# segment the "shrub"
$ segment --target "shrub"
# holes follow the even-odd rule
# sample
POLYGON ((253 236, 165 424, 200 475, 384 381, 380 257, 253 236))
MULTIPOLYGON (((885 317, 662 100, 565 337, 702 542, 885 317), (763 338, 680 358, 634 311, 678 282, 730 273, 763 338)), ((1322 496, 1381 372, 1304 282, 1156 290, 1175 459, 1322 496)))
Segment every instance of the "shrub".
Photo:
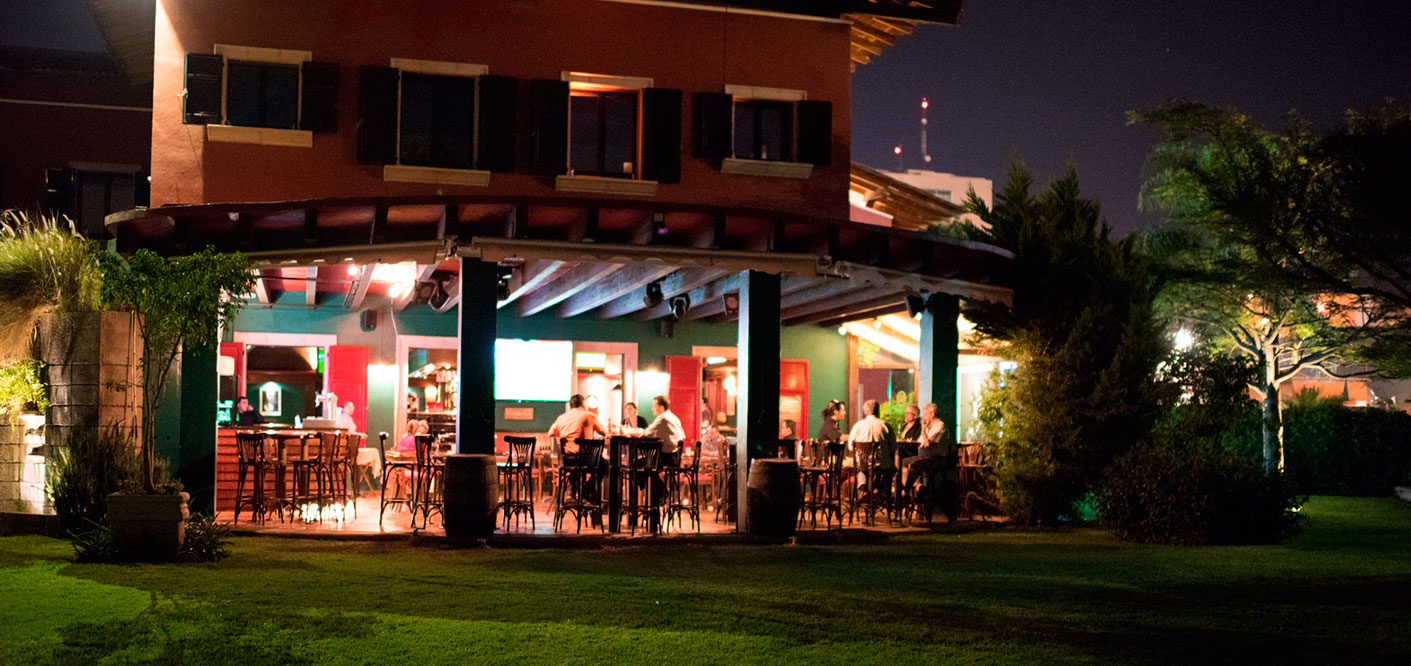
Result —
POLYGON ((78 533, 103 520, 106 512, 106 496, 122 489, 123 484, 139 477, 141 466, 137 451, 130 437, 115 427, 99 432, 97 436, 81 435, 72 436, 49 461, 46 472, 47 488, 62 530, 66 533, 78 533))
POLYGON ((1121 539, 1140 542, 1184 545, 1280 543, 1296 534, 1301 524, 1295 509, 1300 503, 1287 479, 1280 473, 1266 474, 1260 457, 1201 441, 1181 443, 1175 441, 1138 446, 1120 458, 1109 468, 1103 488, 1096 497, 1100 521, 1121 539))
POLYGON ((97 310, 99 276, 90 242, 78 234, 68 218, 46 217, 32 218, 18 211, 8 210, 0 214, 0 358, 11 359, 21 357, 39 316, 49 310, 77 312, 97 310))
MULTIPOLYGON (((1343 406, 1326 402, 1307 406, 1301 404, 1289 408, 1284 414, 1285 434, 1285 472, 1299 493, 1382 497, 1391 494, 1394 487, 1407 481, 1407 472, 1411 462, 1411 415, 1398 411, 1343 406)), ((1257 417, 1241 424, 1230 440, 1252 454, 1259 450, 1257 417)))
POLYGON ((185 540, 179 556, 183 560, 197 562, 217 561, 228 556, 227 543, 231 530, 230 525, 216 522, 214 514, 199 513, 192 516, 187 522, 185 540))

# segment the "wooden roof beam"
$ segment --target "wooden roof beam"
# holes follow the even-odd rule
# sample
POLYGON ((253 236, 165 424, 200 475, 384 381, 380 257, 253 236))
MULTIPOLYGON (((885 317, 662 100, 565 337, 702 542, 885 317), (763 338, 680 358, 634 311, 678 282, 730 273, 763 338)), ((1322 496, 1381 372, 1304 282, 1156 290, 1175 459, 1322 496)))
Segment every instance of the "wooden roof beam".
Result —
POLYGON ((530 260, 525 262, 511 278, 509 294, 505 300, 499 302, 498 307, 503 307, 526 295, 530 294, 563 272, 567 271, 572 266, 563 261, 555 260, 530 260))
POLYGON ((787 323, 793 325, 834 321, 841 319, 849 320, 877 316, 873 313, 897 311, 888 309, 896 306, 905 307, 906 292, 902 291, 878 294, 878 288, 873 288, 862 298, 851 298, 833 307, 796 317, 786 317, 787 323))
POLYGON ((529 317, 572 297, 603 279, 623 268, 624 264, 608 263, 583 263, 568 271, 519 301, 519 316, 529 317))
POLYGON ((308 310, 312 310, 317 307, 318 267, 308 267, 304 270, 306 275, 305 292, 306 306, 308 310))
MULTIPOLYGON (((723 269, 695 268, 677 270, 660 281, 664 301, 684 293, 688 293, 724 276, 731 272, 723 269)), ((631 314, 647 307, 645 301, 646 284, 603 305, 596 314, 599 318, 608 319, 631 314)))
POLYGON ((344 308, 350 310, 356 310, 361 306, 368 292, 372 280, 373 266, 367 265, 360 265, 358 274, 350 286, 344 301, 344 308))
POLYGON ((564 300, 558 307, 559 316, 565 318, 576 316, 615 300, 640 288, 645 289, 645 285, 676 271, 675 267, 658 265, 639 265, 628 267, 613 273, 608 277, 564 300))

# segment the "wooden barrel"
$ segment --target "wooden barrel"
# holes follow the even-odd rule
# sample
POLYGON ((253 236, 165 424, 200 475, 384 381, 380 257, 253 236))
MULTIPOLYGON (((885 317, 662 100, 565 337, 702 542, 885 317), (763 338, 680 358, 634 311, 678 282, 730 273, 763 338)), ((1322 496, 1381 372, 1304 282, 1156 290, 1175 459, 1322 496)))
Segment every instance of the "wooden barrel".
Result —
POLYGON ((747 533, 768 536, 791 536, 795 534, 801 495, 798 461, 791 459, 757 459, 752 462, 748 479, 746 506, 747 533))
POLYGON ((445 457, 443 502, 444 500, 444 524, 447 537, 455 538, 483 538, 492 534, 495 530, 499 492, 498 476, 495 456, 487 454, 454 454, 445 457))

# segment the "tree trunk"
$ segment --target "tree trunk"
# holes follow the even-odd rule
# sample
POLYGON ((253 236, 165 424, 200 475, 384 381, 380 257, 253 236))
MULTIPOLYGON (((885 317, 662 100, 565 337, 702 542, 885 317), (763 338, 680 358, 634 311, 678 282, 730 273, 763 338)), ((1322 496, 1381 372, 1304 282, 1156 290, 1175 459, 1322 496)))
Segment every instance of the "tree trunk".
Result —
POLYGON ((1283 427, 1281 415, 1281 403, 1277 385, 1269 381, 1263 388, 1264 394, 1262 405, 1262 429, 1263 455, 1266 472, 1272 473, 1283 468, 1283 427))

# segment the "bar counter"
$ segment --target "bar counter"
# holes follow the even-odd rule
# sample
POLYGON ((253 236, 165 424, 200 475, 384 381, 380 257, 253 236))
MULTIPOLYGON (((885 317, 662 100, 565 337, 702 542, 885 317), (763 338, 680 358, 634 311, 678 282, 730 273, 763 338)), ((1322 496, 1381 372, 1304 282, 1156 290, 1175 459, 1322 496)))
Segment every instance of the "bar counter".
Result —
POLYGON ((327 432, 337 432, 336 428, 295 428, 278 424, 265 427, 225 427, 217 429, 216 454, 216 506, 218 511, 234 510, 239 467, 236 434, 240 432, 258 432, 267 436, 292 439, 315 436, 327 432))

